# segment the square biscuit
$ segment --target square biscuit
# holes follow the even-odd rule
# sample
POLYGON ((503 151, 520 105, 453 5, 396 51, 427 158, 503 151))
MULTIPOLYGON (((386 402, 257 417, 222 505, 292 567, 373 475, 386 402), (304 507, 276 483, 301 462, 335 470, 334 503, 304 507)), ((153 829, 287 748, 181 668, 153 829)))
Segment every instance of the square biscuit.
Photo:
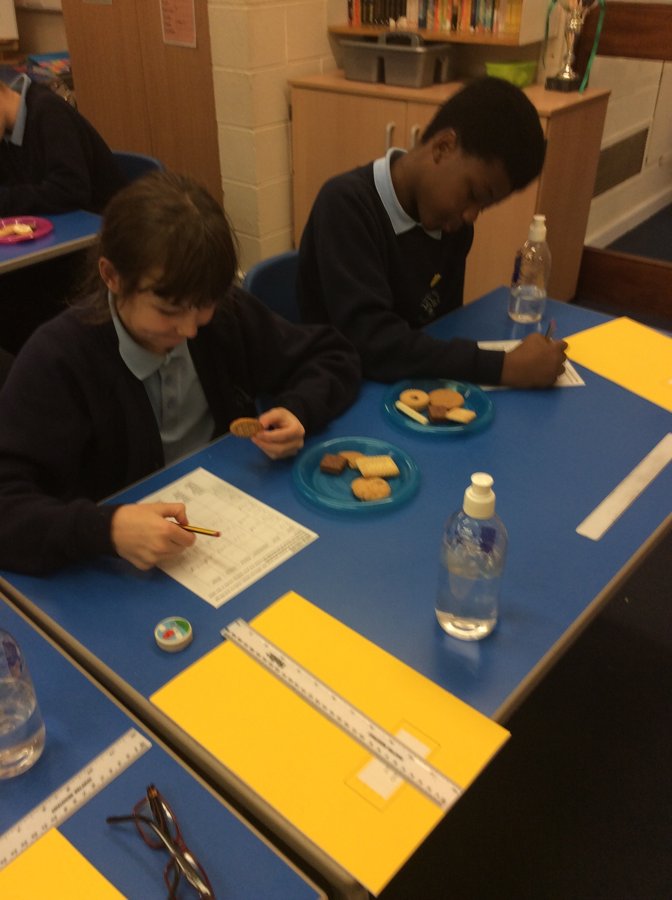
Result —
POLYGON ((388 455, 379 455, 375 456, 364 456, 357 459, 356 464, 362 476, 366 478, 378 477, 383 478, 394 477, 399 476, 400 472, 398 467, 394 460, 388 455))
POLYGON ((457 407, 449 410, 446 414, 446 420, 465 424, 467 424, 472 421, 477 417, 475 411, 464 408, 457 407))
POLYGON ((346 459, 343 456, 336 454, 325 453, 322 458, 320 464, 320 470, 324 473, 332 475, 339 475, 344 471, 348 464, 346 459))

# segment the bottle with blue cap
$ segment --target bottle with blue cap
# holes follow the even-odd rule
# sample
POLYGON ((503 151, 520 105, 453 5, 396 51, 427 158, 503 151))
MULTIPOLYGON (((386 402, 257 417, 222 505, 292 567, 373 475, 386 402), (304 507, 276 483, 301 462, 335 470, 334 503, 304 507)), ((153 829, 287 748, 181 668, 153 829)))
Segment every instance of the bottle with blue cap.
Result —
POLYGON ((471 483, 465 492, 463 506, 448 519, 443 534, 439 583, 436 605, 436 615, 440 625, 447 634, 463 640, 479 640, 491 633, 497 623, 500 589, 508 542, 507 531, 501 519, 495 514, 495 494, 493 490, 493 479, 488 473, 478 472, 471 475, 471 483))

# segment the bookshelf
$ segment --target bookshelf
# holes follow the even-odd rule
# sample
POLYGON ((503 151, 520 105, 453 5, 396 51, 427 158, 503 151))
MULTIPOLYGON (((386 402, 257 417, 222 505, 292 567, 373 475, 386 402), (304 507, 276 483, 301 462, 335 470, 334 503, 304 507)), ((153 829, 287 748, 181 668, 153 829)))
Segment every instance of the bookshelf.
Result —
POLYGON ((374 38, 389 30, 388 21, 403 16, 407 19, 407 29, 419 33, 424 40, 476 45, 515 46, 538 43, 544 40, 548 7, 548 0, 445 0, 401 0, 393 5, 385 0, 351 0, 349 7, 349 21, 340 25, 330 26, 329 33, 335 36, 374 38), (417 4, 418 18, 414 15, 417 4))

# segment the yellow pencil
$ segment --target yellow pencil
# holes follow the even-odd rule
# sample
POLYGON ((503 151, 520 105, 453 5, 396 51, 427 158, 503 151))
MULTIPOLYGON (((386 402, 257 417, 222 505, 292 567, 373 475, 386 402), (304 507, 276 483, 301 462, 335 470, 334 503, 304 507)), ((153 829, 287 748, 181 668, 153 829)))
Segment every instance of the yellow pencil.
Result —
POLYGON ((185 525, 178 523, 183 530, 191 532, 208 536, 218 537, 222 534, 220 531, 189 524, 185 525))

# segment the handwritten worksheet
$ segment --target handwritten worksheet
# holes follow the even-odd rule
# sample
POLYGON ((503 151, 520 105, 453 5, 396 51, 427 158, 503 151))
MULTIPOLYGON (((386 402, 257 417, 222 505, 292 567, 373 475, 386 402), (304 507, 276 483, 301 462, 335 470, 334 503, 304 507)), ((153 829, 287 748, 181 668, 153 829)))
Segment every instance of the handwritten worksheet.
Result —
POLYGON ((161 569, 181 584, 217 608, 301 550, 317 538, 317 534, 202 468, 198 468, 145 498, 141 502, 181 502, 185 504, 190 523, 221 532, 219 537, 197 535, 195 544, 176 558, 160 565, 161 569))

